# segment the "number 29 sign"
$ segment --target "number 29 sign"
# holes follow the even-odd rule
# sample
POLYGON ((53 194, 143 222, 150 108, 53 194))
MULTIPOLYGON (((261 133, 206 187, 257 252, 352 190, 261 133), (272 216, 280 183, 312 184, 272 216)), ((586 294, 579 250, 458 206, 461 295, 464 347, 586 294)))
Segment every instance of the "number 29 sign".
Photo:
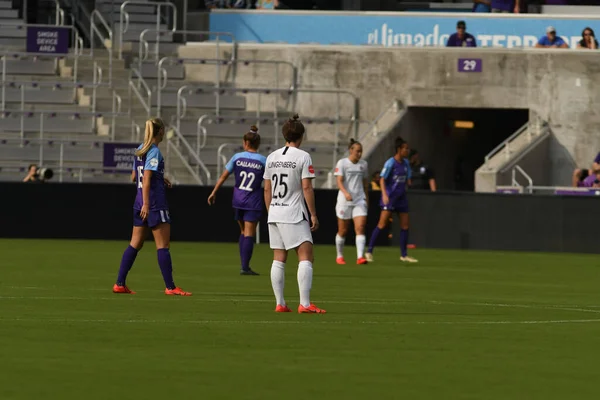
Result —
POLYGON ((482 72, 482 60, 480 59, 471 59, 461 58, 459 59, 458 60, 458 72, 482 72))

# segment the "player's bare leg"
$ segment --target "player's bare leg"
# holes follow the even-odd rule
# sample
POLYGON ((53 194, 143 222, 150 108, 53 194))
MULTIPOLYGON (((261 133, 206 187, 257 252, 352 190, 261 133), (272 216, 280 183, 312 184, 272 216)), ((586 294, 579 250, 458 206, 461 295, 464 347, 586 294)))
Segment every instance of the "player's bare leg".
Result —
POLYGON ((287 251, 283 249, 274 249, 274 256, 271 271, 271 279, 273 291, 276 298, 276 312, 291 312, 284 299, 285 266, 287 258, 287 251))
POLYGON ((337 252, 336 259, 336 263, 340 265, 345 265, 346 263, 344 259, 343 250, 347 233, 349 228, 350 220, 345 220, 338 218, 338 231, 335 239, 336 251, 337 252))
POLYGON ((400 234, 400 240, 401 254, 400 261, 408 263, 416 263, 419 261, 407 255, 408 242, 409 213, 400 213, 399 215, 401 231, 400 234))
POLYGON ((138 253, 141 249, 148 234, 148 228, 144 226, 134 226, 130 243, 123 255, 117 280, 113 287, 113 292, 120 294, 136 294, 132 291, 126 286, 126 279, 128 274, 134 263, 138 253))
POLYGON ((386 229, 389 223, 392 216, 392 212, 387 210, 382 210, 380 214, 380 218, 377 227, 373 231, 371 235, 368 251, 364 254, 368 262, 374 262, 373 255, 372 255, 375 245, 378 236, 380 232, 386 229))
POLYGON ((319 314, 326 313, 326 311, 315 306, 310 300, 310 293, 312 286, 313 269, 312 265, 313 259, 313 245, 309 242, 303 242, 296 250, 299 261, 297 278, 299 287, 300 297, 300 304, 298 308, 298 313, 315 313, 319 314))
POLYGON ((153 228, 152 231, 155 241, 157 249, 157 254, 159 266, 166 286, 165 293, 166 295, 191 296, 192 293, 183 291, 183 290, 175 285, 172 273, 172 262, 169 248, 170 246, 170 223, 161 223, 153 228))
POLYGON ((365 257, 364 250, 365 252, 366 238, 365 233, 367 220, 367 216, 360 216, 354 218, 354 225, 356 236, 355 242, 356 246, 357 254, 357 264, 361 265, 363 264, 367 264, 368 261, 365 257))
POLYGON ((243 239, 241 242, 240 250, 241 262, 241 269, 240 274, 250 276, 258 276, 259 274, 253 271, 250 267, 250 263, 252 256, 255 239, 256 235, 257 225, 258 221, 246 221, 242 222, 243 228, 242 233, 243 239))

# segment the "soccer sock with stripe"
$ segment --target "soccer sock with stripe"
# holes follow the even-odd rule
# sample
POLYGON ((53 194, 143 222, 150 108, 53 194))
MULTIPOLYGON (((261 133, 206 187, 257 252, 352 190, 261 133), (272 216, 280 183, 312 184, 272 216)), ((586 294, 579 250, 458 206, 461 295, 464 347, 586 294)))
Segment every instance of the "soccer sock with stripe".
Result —
POLYGON ((272 263, 271 272, 271 279, 273 291, 275 295, 276 299, 277 305, 285 306, 286 304, 284 297, 285 266, 285 262, 275 261, 275 259, 272 263))
POLYGON ((173 273, 172 262, 170 252, 168 248, 157 249, 157 254, 159 266, 163 277, 166 288, 171 290, 176 288, 173 279, 173 273))
POLYGON ((245 236, 241 244, 241 256, 242 270, 246 271, 250 270, 250 261, 252 256, 254 244, 254 237, 249 236, 245 236))
POLYGON ((408 236, 409 231, 404 229, 403 228, 400 232, 400 240, 401 256, 403 257, 407 257, 408 236))
POLYGON ((300 261, 298 267, 298 271, 297 276, 299 288, 300 298, 300 304, 305 307, 309 307, 311 303, 310 302, 310 293, 312 285, 313 270, 312 266, 312 262, 308 261, 300 261))
POLYGON ((337 256, 338 258, 343 257, 343 250, 345 242, 345 237, 342 237, 338 235, 336 235, 335 242, 337 252, 337 256))
POLYGON ((117 281, 117 285, 122 286, 126 286, 126 280, 128 273, 132 267, 139 251, 130 245, 124 252, 122 258, 119 270, 117 281))
POLYGON ((357 235, 355 240, 357 252, 357 259, 363 258, 364 256, 364 251, 366 243, 366 236, 364 235, 357 235))
POLYGON ((367 251, 370 253, 372 253, 374 249, 377 238, 381 230, 379 227, 376 227, 373 231, 369 242, 369 246, 367 251))

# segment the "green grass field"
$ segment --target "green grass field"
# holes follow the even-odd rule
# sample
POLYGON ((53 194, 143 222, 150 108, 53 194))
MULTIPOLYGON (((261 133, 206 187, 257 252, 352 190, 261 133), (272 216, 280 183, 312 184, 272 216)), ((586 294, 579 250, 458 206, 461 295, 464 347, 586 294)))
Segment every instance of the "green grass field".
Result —
MULTIPOLYGON (((1 240, 0 327, 0 399, 163 399, 167 398, 312 400, 323 399, 598 399, 597 366, 600 356, 600 273, 598 256, 417 250, 411 254, 423 261, 417 266, 401 266, 396 248, 378 248, 375 262, 367 266, 336 266, 333 246, 317 246, 313 290, 313 302, 329 311, 324 315, 275 314, 269 276, 270 252, 267 245, 258 245, 252 265, 261 277, 239 277, 237 244, 173 243, 172 250, 177 284, 195 294, 189 298, 166 298, 152 243, 148 243, 138 258, 127 282, 138 295, 112 295, 111 290, 125 242, 1 240)), ((297 307, 296 260, 293 255, 287 267, 286 299, 293 308, 297 307)), ((346 248, 347 260, 354 259, 354 247, 346 248)))

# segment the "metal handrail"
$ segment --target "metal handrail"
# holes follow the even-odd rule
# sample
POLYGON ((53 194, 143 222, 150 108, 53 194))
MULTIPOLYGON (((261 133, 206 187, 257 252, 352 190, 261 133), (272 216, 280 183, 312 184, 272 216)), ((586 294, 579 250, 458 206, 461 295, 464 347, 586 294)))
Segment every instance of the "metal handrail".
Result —
POLYGON ((183 34, 186 38, 188 34, 193 34, 215 36, 217 37, 216 46, 216 58, 220 60, 220 46, 219 37, 225 36, 231 38, 233 46, 233 50, 231 56, 231 61, 236 61, 236 42, 234 34, 229 32, 198 31, 194 30, 174 30, 170 29, 166 30, 156 29, 145 29, 140 33, 139 48, 139 56, 138 60, 141 68, 141 63, 147 60, 149 53, 149 43, 144 38, 145 35, 150 32, 156 32, 157 38, 155 56, 155 61, 159 62, 159 43, 160 45, 159 36, 162 33, 183 34))
MULTIPOLYGON (((283 93, 287 94, 310 93, 318 93, 333 94, 337 95, 337 111, 336 119, 333 120, 337 128, 335 140, 338 144, 340 129, 341 120, 340 113, 341 106, 339 102, 339 95, 346 95, 352 96, 354 103, 353 116, 349 119, 354 126, 355 138, 360 123, 358 115, 360 106, 358 98, 353 92, 342 90, 312 89, 297 89, 293 90, 279 89, 249 88, 218 88, 196 87, 198 90, 216 93, 216 115, 219 119, 220 106, 219 102, 221 92, 244 93, 244 94, 251 93, 279 94, 283 93)), ((178 89, 177 96, 177 115, 178 120, 185 117, 185 109, 182 110, 182 103, 185 108, 182 95, 184 90, 192 90, 194 87, 190 85, 184 85, 178 89)), ((279 119, 277 116, 277 104, 275 103, 275 108, 274 112, 275 116, 274 120, 275 138, 274 136, 275 145, 277 145, 279 139, 278 130, 279 119)), ((157 91, 157 113, 160 114, 160 103, 161 91, 157 91)), ((256 118, 260 118, 260 100, 256 118)))
POLYGON ((513 168, 512 173, 512 186, 521 186, 516 179, 516 172, 519 172, 527 181, 529 185, 527 187, 529 193, 532 193, 533 181, 531 177, 518 165, 517 165, 513 168))
MULTIPOLYGON (((183 143, 189 154, 194 160, 197 164, 199 168, 203 171, 206 176, 207 180, 206 185, 210 184, 211 180, 211 173, 200 158, 198 154, 194 152, 194 151, 185 138, 178 129, 174 126, 170 126, 169 129, 172 129, 177 137, 179 143, 183 143)), ((194 171, 176 145, 172 144, 169 139, 168 143, 173 145, 173 148, 180 157, 188 169, 197 180, 200 184, 204 184, 198 173, 194 171)))
POLYGON ((90 16, 90 56, 93 57, 94 51, 94 34, 96 34, 108 52, 109 56, 109 74, 108 83, 112 85, 113 55, 112 48, 114 47, 113 34, 112 30, 102 15, 98 10, 93 10, 90 16), (95 18, 100 22, 108 34, 107 37, 103 36, 97 26, 95 22, 95 18), (106 42, 108 39, 110 42, 110 48, 106 42))
POLYGON ((147 118, 151 118, 152 96, 152 92, 151 90, 141 75, 139 71, 134 68, 131 68, 130 78, 128 83, 129 107, 129 116, 131 116, 132 110, 132 90, 136 95, 147 114, 147 118), (139 90, 145 89, 147 98, 147 103, 144 99, 143 96, 139 90), (137 87, 133 80, 133 74, 138 78, 137 87))
POLYGON ((382 118, 392 109, 399 109, 401 106, 399 100, 394 99, 371 123, 361 136, 359 136, 358 141, 361 142, 371 133, 373 129, 377 127, 377 125, 382 118))
POLYGON ((64 25, 65 21, 65 12, 60 5, 59 1, 55 0, 55 25, 59 26, 64 25))
POLYGON ((231 146, 236 144, 229 143, 225 143, 221 145, 220 145, 217 150, 217 174, 220 175, 222 170, 222 166, 227 164, 227 157, 223 154, 223 150, 227 147, 231 146))
MULTIPOLYGON (((161 15, 161 7, 171 8, 173 11, 173 24, 172 31, 175 32, 177 25, 177 7, 173 3, 167 2, 150 1, 132 0, 127 0, 120 5, 119 46, 119 59, 122 59, 123 47, 123 35, 127 32, 129 25, 129 14, 125 10, 127 5, 131 4, 144 5, 155 5, 157 9, 157 18, 156 29, 160 31, 161 15), (123 18, 125 18, 125 28, 124 24, 123 18)), ((159 35, 157 32, 157 40, 159 40, 159 35)))
POLYGON ((493 149, 484 157, 484 164, 488 164, 491 158, 501 151, 502 149, 506 149, 506 158, 508 159, 510 156, 510 143, 526 130, 529 126, 529 121, 522 126, 515 132, 493 149))

